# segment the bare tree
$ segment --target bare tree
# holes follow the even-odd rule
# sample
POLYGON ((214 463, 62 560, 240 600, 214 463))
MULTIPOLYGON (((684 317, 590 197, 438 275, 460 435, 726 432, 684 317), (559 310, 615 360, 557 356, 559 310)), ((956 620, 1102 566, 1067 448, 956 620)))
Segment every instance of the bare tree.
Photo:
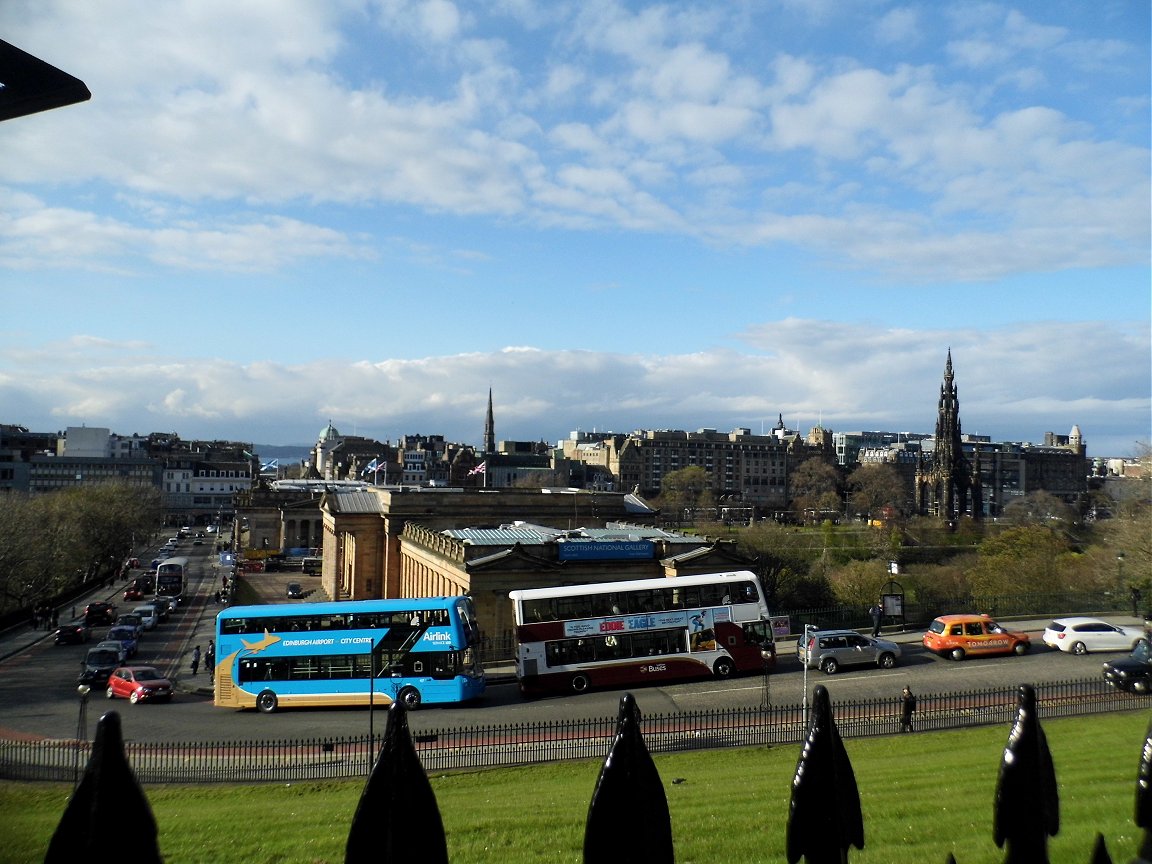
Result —
POLYGON ((841 501, 839 491, 841 483, 840 475, 836 468, 819 458, 813 457, 800 464, 790 477, 790 489, 793 508, 802 519, 807 515, 808 521, 819 521, 824 513, 833 512, 839 514, 841 510, 841 501))
POLYGON ((857 467, 848 477, 849 500, 855 512, 867 514, 871 518, 878 518, 881 514, 897 516, 905 514, 909 510, 908 491, 897 470, 891 465, 884 463, 867 463, 857 467))

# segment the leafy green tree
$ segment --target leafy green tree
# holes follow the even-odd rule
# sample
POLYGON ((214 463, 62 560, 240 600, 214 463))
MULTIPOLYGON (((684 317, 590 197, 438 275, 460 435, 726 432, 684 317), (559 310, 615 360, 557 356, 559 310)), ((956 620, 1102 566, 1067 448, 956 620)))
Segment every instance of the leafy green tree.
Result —
POLYGON ((979 545, 977 563, 967 575, 973 591, 986 594, 1007 594, 1056 592, 1079 586, 1070 585, 1067 576, 1071 547, 1065 535, 1044 524, 1027 524, 1013 527, 987 539, 979 545))
POLYGON ((831 590, 839 603, 866 608, 877 600, 884 585, 891 578, 886 561, 876 559, 869 561, 854 560, 828 570, 827 579, 831 590))
POLYGON ((22 608, 35 602, 56 596, 91 580, 107 577, 131 550, 133 537, 144 538, 160 522, 161 502, 158 490, 113 482, 29 496, 7 493, 0 507, 0 603, 5 611, 22 608))
POLYGON ((712 475, 700 466, 688 466, 684 468, 669 472, 663 476, 661 484, 660 507, 666 512, 679 514, 686 510, 715 508, 714 481, 712 475))

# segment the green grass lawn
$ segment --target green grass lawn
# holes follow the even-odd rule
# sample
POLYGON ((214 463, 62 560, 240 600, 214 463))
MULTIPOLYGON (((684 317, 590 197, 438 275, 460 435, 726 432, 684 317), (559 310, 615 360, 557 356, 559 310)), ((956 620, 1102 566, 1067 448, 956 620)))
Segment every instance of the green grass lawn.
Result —
MULTIPOLYGON (((993 793, 1009 728, 991 727, 845 741, 861 793, 866 843, 862 851, 850 850, 850 860, 862 864, 944 864, 950 852, 960 864, 992 864, 1005 858, 992 840, 993 793)), ((363 784, 353 781, 231 786, 152 786, 145 789, 159 827, 159 844, 166 863, 261 864, 268 862, 339 862, 363 784)), ((448 836, 449 856, 453 863, 581 862, 584 823, 601 764, 579 761, 533 767, 436 774, 431 779, 448 836)), ((654 757, 670 804, 677 863, 688 864, 783 862, 790 787, 799 747, 716 750, 654 757)), ((1113 862, 1133 860, 1141 837, 1133 822, 1137 769, 1150 718, 1146 711, 1047 721, 1045 727, 1060 789, 1060 833, 1049 843, 1052 861, 1089 862, 1096 833, 1104 835, 1113 862)), ((41 861, 72 788, 56 784, 0 783, 0 862, 41 861)), ((120 845, 123 827, 109 826, 109 841, 120 845)), ((131 842, 119 846, 131 861, 131 842)))

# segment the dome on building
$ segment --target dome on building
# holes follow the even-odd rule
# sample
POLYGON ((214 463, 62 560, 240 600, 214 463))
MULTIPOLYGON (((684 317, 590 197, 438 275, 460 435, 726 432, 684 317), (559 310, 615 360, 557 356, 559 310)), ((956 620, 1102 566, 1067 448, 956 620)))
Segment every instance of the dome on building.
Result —
POLYGON ((340 433, 333 425, 330 419, 328 423, 320 432, 318 438, 318 443, 321 443, 334 440, 340 438, 340 433))

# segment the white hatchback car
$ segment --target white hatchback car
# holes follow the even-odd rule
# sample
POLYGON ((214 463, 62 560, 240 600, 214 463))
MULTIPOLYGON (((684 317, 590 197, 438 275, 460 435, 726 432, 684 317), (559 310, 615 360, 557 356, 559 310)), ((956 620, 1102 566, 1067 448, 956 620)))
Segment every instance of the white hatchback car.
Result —
POLYGON ((1115 625, 1101 619, 1092 617, 1070 617, 1053 620, 1044 631, 1043 641, 1047 646, 1078 655, 1099 651, 1132 651, 1141 640, 1147 636, 1141 627, 1115 625))
POLYGON ((133 614, 140 616, 142 625, 145 630, 151 630, 155 628, 159 620, 159 614, 157 609, 152 603, 135 607, 131 610, 133 614))

